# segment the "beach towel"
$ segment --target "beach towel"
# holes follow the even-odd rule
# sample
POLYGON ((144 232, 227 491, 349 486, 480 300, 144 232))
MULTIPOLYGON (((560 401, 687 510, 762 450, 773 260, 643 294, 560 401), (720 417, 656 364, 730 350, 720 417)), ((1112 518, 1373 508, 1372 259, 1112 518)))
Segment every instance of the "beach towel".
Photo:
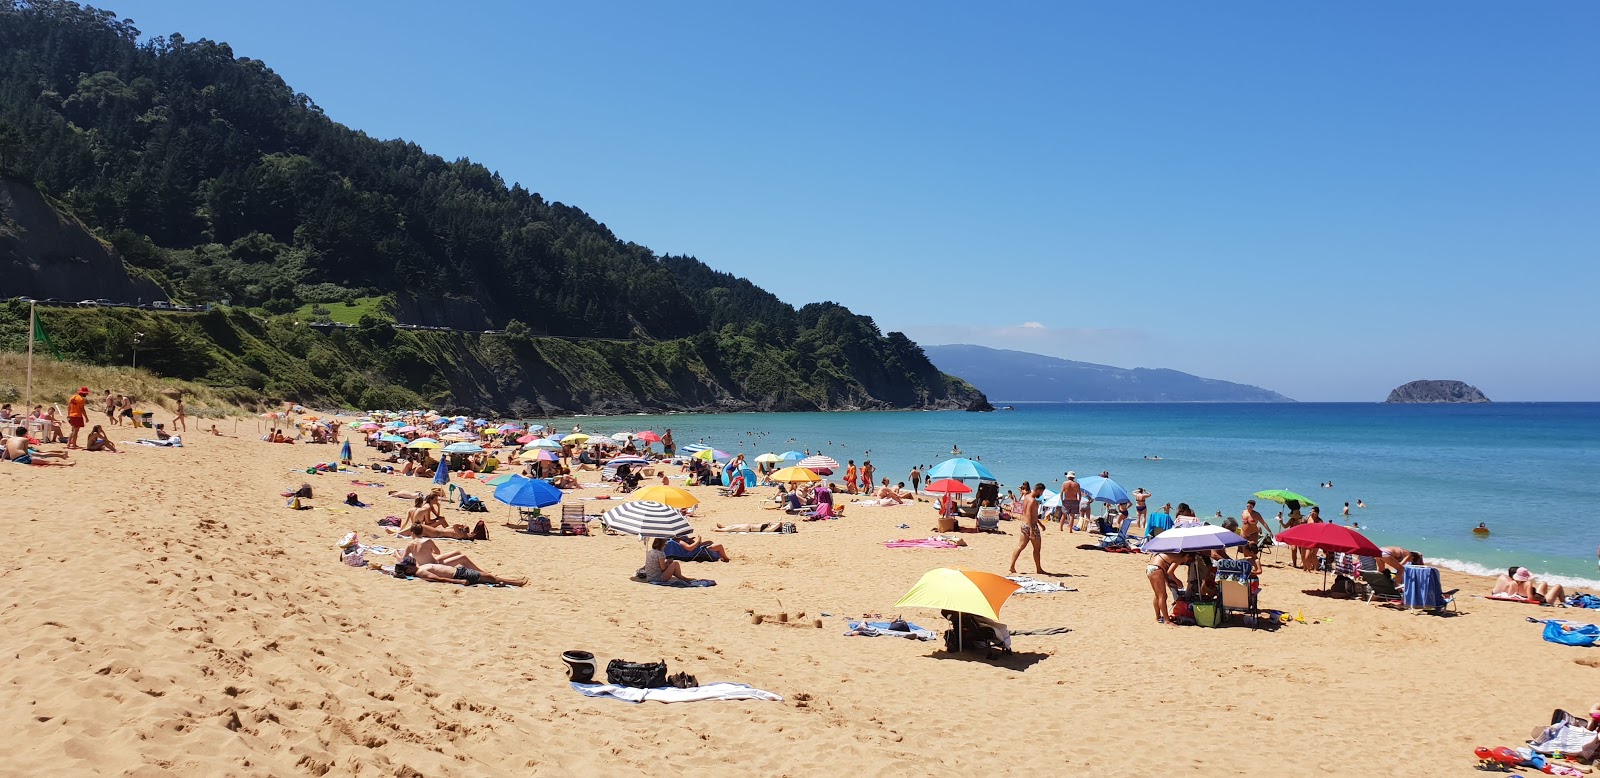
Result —
POLYGON ((668 687, 644 689, 603 684, 591 684, 571 683, 572 688, 584 696, 601 698, 606 697, 637 704, 647 701, 670 703, 715 700, 736 700, 783 701, 782 696, 743 684, 719 682, 683 689, 668 687))
POLYGON ((1541 605, 1536 599, 1528 599, 1520 596, 1507 593, 1495 593, 1483 596, 1486 599, 1515 603, 1541 605))
POLYGON ((1007 576, 1007 578, 1021 586, 1014 594, 1032 594, 1062 592, 1073 592, 1078 590, 1054 583, 1037 579, 1024 575, 1007 576))
POLYGON ((181 439, 177 436, 175 436, 169 440, 162 440, 140 439, 133 441, 124 441, 122 445, 142 445, 146 446, 171 448, 176 447, 182 447, 181 439))
POLYGON ((1017 630, 1010 633, 1013 636, 1043 636, 1067 634, 1073 630, 1067 627, 1050 627, 1048 628, 1040 628, 1025 630, 1017 630))
POLYGON ((883 542, 886 548, 935 548, 940 549, 957 548, 957 543, 940 539, 926 538, 924 539, 903 539, 883 542))
POLYGON ((1548 642, 1571 646, 1584 647, 1593 647, 1600 641, 1600 627, 1592 624, 1579 624, 1555 619, 1545 620, 1545 628, 1543 632, 1543 639, 1548 642))
POLYGON ((717 585, 715 581, 710 579, 696 579, 686 583, 681 581, 671 581, 653 582, 647 581, 634 575, 630 580, 637 582, 660 586, 676 588, 699 588, 712 587, 717 585))
POLYGON ((1405 565, 1404 570, 1402 597, 1403 605, 1408 608, 1438 609, 1446 605, 1446 598, 1441 587, 1438 571, 1431 567, 1412 565, 1405 565))
POLYGON ((911 623, 907 623, 908 630, 891 630, 892 622, 867 622, 853 621, 848 623, 848 630, 844 635, 849 636, 859 636, 872 637, 885 636, 924 641, 938 640, 938 636, 935 632, 911 623))
POLYGON ((1572 607, 1590 609, 1600 609, 1600 598, 1593 595, 1585 594, 1578 594, 1569 597, 1567 601, 1568 606, 1572 607))

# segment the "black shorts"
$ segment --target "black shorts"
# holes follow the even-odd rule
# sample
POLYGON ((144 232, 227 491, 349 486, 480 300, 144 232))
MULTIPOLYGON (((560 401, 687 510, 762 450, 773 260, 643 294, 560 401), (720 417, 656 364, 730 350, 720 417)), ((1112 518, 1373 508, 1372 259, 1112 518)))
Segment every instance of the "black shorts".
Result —
POLYGON ((458 580, 465 580, 467 585, 474 585, 479 583, 482 575, 480 571, 462 566, 457 566, 454 578, 458 580))

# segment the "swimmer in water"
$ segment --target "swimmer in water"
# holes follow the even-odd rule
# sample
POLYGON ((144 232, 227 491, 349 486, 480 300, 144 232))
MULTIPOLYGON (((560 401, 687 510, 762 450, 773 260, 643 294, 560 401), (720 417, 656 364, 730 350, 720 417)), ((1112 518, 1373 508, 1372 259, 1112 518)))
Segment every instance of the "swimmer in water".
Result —
POLYGON ((1364 502, 1358 498, 1357 503, 1357 508, 1364 508, 1368 507, 1364 502))

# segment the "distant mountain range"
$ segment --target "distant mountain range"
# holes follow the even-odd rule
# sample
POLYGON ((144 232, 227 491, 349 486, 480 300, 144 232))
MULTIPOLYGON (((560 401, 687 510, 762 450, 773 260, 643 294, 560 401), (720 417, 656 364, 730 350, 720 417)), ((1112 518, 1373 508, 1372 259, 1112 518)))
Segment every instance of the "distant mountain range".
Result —
POLYGON ((997 403, 1009 402, 1294 402, 1291 398, 1263 388, 1200 377, 1170 369, 1123 368, 1056 358, 1032 353, 961 344, 923 346, 923 350, 939 370, 966 380, 997 403))

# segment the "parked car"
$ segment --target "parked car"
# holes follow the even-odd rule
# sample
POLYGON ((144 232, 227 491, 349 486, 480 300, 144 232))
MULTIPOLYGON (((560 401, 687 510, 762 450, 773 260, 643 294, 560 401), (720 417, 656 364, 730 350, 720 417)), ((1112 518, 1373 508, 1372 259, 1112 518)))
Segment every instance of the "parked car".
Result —
POLYGON ((99 307, 100 303, 95 300, 83 300, 76 303, 77 307, 84 308, 90 308, 99 307))
POLYGON ((161 300, 151 301, 150 306, 152 309, 165 310, 171 310, 173 307, 169 301, 161 300))

